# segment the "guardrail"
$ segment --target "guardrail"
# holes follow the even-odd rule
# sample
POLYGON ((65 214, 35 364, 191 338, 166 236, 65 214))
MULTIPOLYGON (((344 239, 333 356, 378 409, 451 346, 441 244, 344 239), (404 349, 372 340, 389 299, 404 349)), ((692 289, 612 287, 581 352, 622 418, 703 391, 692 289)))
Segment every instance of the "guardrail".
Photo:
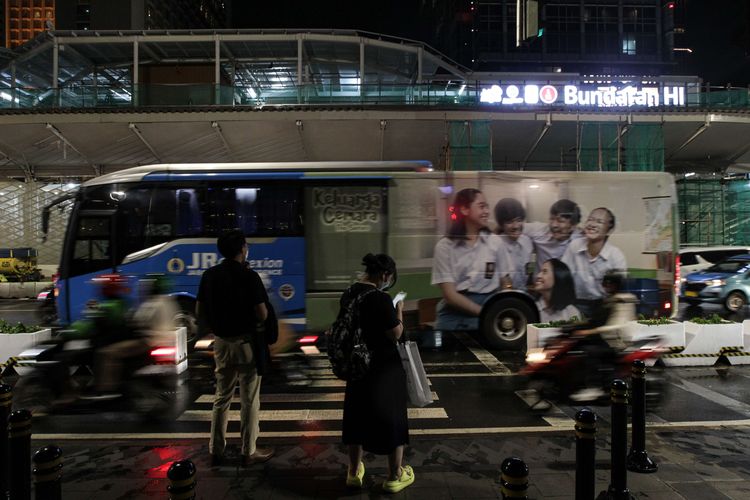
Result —
POLYGON ((408 85, 380 83, 370 84, 344 83, 275 84, 268 88, 235 85, 195 84, 79 85, 56 88, 37 88, 21 87, 7 88, 0 95, 0 109, 72 109, 93 108, 112 109, 207 106, 259 108, 266 106, 320 106, 324 105, 383 106, 476 107, 509 110, 518 109, 538 111, 605 110, 649 110, 692 111, 700 109, 750 110, 750 89, 744 88, 686 88, 684 105, 619 107, 595 107, 588 105, 529 104, 525 103, 498 106, 481 102, 482 91, 490 84, 476 82, 463 84, 459 81, 445 82, 408 85))

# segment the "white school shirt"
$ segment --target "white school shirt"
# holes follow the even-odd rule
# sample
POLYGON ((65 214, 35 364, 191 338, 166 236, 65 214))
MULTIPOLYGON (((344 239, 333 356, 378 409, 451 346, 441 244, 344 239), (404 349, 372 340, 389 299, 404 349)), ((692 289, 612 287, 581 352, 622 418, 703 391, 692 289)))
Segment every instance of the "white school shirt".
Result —
POLYGON ((511 265, 509 274, 512 280, 513 289, 526 290, 528 277, 526 271, 526 264, 532 261, 533 248, 533 241, 527 236, 522 233, 516 241, 506 235, 502 234, 498 236, 501 242, 501 251, 506 252, 511 265))
POLYGON ((547 323, 554 321, 567 321, 574 317, 578 317, 578 320, 582 320, 582 316, 579 310, 575 306, 571 304, 560 310, 556 311, 546 307, 544 300, 540 297, 535 303, 540 314, 540 322, 547 323))
POLYGON ((611 270, 627 271, 627 265, 625 257, 621 250, 608 242, 605 243, 599 255, 593 258, 589 254, 587 248, 587 238, 580 238, 571 242, 561 260, 568 266, 574 278, 576 295, 577 299, 588 300, 602 299, 607 295, 601 284, 602 279, 607 272, 611 270))
POLYGON ((490 293, 498 289, 500 284, 500 277, 509 271, 510 265, 504 252, 499 252, 499 238, 495 235, 481 232, 474 245, 470 245, 467 240, 443 238, 436 244, 433 261, 431 284, 454 283, 458 292, 490 293))
POLYGON ((536 265, 535 272, 538 273, 541 269, 543 263, 552 258, 561 259, 569 245, 571 241, 586 237, 578 228, 574 229, 566 240, 560 241, 554 238, 549 228, 549 224, 541 222, 529 222, 524 224, 524 234, 530 237, 534 244, 534 248, 536 253, 536 265))

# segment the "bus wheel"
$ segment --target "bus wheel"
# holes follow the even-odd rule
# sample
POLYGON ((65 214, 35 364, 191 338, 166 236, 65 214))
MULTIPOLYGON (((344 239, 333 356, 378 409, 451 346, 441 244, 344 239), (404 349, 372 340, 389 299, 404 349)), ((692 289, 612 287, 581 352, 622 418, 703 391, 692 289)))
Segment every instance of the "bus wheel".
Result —
POLYGON ((484 315, 480 328, 481 332, 490 345, 497 348, 512 350, 523 350, 525 345, 526 330, 529 318, 533 318, 535 314, 525 302, 517 298, 510 297, 505 299, 498 300, 490 304, 484 315))
POLYGON ((197 319, 195 315, 195 301, 186 297, 178 297, 177 301, 180 309, 174 320, 177 327, 186 327, 187 333, 186 335, 187 339, 188 351, 192 350, 199 336, 197 319))
POLYGON ((747 303, 747 299, 743 293, 739 291, 732 291, 727 297, 725 301, 725 307, 728 311, 732 312, 736 312, 740 311, 744 308, 747 303))

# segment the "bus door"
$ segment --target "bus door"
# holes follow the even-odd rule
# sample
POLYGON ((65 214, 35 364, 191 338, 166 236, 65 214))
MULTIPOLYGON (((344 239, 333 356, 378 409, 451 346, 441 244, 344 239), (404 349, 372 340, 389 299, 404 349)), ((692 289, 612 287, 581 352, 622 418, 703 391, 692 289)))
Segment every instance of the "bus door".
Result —
POLYGON ((317 332, 328 327, 338 311, 338 300, 342 291, 357 279, 357 273, 362 271, 362 257, 368 253, 387 253, 387 212, 388 178, 371 178, 366 180, 354 176, 346 178, 320 179, 305 186, 305 238, 307 262, 306 282, 307 294, 306 300, 307 328, 317 332))
POLYGON ((99 296, 91 281, 97 275, 116 271, 116 236, 115 210, 82 210, 75 216, 73 236, 66 244, 66 253, 70 256, 62 261, 68 264, 61 267, 61 280, 64 280, 64 285, 60 287, 58 299, 58 313, 64 325, 79 318, 84 309, 89 298, 99 296))

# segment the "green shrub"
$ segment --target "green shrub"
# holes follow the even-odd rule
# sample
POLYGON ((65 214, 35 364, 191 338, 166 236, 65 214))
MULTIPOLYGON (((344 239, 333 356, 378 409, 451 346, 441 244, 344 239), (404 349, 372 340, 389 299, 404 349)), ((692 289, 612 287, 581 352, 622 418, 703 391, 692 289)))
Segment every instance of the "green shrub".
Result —
POLYGON ((29 333, 38 331, 43 329, 42 327, 37 325, 31 326, 27 326, 20 322, 16 323, 15 325, 4 320, 0 318, 0 333, 12 334, 17 333, 29 333))
POLYGON ((538 328, 557 328, 573 324, 580 322, 579 318, 576 315, 567 320, 563 320, 553 321, 546 323, 534 323, 533 325, 538 328))
POLYGON ((641 313, 637 321, 640 324, 648 326, 664 325, 674 323, 671 319, 666 317, 652 318, 648 318, 641 313))
POLYGON ((697 324, 706 324, 704 325, 713 324, 728 324, 734 322, 721 318, 718 314, 714 313, 713 315, 705 317, 695 317, 689 320, 697 324))

